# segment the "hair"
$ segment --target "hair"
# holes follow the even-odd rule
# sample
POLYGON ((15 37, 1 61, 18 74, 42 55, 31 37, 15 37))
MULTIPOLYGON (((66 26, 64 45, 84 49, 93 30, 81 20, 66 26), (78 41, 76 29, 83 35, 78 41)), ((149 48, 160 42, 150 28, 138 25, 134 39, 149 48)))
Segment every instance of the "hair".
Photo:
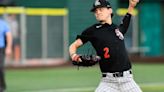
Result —
MULTIPOLYGON (((112 19, 114 15, 114 14, 112 12, 111 17, 112 19)), ((108 9, 111 8, 112 10, 112 7, 107 7, 108 9)))
POLYGON ((114 15, 114 14, 112 12, 111 17, 112 19, 114 15))

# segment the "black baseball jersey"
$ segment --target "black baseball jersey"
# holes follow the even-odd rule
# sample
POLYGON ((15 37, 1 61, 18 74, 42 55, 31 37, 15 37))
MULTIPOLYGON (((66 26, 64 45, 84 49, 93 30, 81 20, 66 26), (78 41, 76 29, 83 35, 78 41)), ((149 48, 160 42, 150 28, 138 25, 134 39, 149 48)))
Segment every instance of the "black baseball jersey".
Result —
POLYGON ((95 49, 97 53, 97 55, 101 56, 101 61, 99 62, 100 68, 102 72, 119 72, 127 70, 131 68, 131 64, 129 59, 128 56, 125 46, 124 41, 124 35, 126 32, 128 28, 130 22, 131 16, 131 15, 127 13, 124 17, 121 24, 118 26, 112 23, 111 25, 107 24, 108 23, 102 24, 95 24, 83 31, 82 34, 77 36, 77 39, 80 38, 84 44, 89 41, 90 41, 92 45, 95 49))

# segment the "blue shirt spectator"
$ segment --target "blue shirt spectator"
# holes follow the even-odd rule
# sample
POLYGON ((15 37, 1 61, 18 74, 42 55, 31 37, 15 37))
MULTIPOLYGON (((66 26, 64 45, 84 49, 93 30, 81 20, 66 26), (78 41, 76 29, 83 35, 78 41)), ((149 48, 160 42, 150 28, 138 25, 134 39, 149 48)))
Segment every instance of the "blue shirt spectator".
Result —
POLYGON ((6 22, 2 19, 0 19, 0 92, 4 92, 4 91, 6 88, 5 76, 4 69, 4 59, 6 55, 8 58, 11 56, 12 50, 12 36, 8 25, 7 22, 6 22))
POLYGON ((5 46, 5 37, 6 33, 10 31, 9 28, 8 24, 6 24, 8 23, 4 21, 4 20, 0 19, 0 48, 4 48, 5 46))

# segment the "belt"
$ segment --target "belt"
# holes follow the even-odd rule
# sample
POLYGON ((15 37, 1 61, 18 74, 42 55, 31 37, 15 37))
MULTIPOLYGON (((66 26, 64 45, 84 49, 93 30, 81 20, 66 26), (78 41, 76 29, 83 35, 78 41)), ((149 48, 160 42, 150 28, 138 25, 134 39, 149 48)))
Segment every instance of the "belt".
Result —
POLYGON ((114 77, 124 77, 126 73, 127 74, 132 74, 132 71, 130 70, 121 72, 108 73, 102 73, 102 77, 107 77, 108 75, 114 77))

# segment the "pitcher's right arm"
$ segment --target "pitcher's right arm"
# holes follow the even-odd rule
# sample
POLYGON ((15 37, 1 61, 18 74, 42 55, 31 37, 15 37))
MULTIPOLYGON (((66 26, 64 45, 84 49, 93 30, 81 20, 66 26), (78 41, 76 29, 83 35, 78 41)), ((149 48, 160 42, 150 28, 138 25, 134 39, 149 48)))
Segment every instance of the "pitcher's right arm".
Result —
POLYGON ((80 57, 76 52, 79 47, 83 45, 83 43, 81 39, 77 39, 70 45, 69 49, 69 53, 72 60, 73 61, 80 61, 80 57))

